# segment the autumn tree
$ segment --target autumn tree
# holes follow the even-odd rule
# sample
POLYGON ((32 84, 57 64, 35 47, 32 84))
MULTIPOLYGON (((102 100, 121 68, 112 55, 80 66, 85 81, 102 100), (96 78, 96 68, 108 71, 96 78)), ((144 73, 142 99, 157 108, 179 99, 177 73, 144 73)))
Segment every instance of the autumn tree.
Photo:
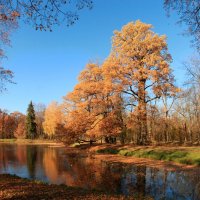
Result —
POLYGON ((25 125, 25 119, 23 119, 23 120, 19 122, 16 129, 15 130, 14 134, 15 138, 24 138, 22 139, 26 138, 26 125, 25 127, 26 123, 25 125))
POLYGON ((171 56, 168 52, 166 40, 166 36, 160 36, 152 31, 152 25, 143 23, 139 21, 129 23, 123 27, 121 31, 115 31, 113 37, 112 50, 110 55, 104 64, 104 72, 109 80, 114 84, 116 91, 121 91, 124 95, 124 99, 126 99, 126 106, 130 107, 135 106, 135 112, 137 112, 139 127, 139 131, 137 139, 137 144, 148 144, 147 115, 147 104, 152 101, 161 97, 163 91, 167 90, 169 95, 175 90, 174 83, 174 79, 171 68, 170 69, 171 56))
POLYGON ((32 100, 28 106, 26 120, 26 128, 27 136, 25 136, 29 139, 35 139, 37 135, 37 128, 35 120, 35 114, 34 107, 32 102, 32 100))
POLYGON ((44 104, 40 103, 39 104, 35 104, 34 109, 35 107, 35 113, 36 121, 35 119, 37 126, 37 133, 38 137, 44 137, 44 132, 43 125, 45 112, 46 106, 44 104))
POLYGON ((4 139, 5 138, 13 138, 14 133, 12 132, 14 132, 15 124, 13 119, 6 110, 0 110, 0 137, 4 139))
MULTIPOLYGON (((7 112, 9 111, 4 110, 0 110, 0 138, 12 138, 16 137, 16 130, 17 130, 20 123, 22 123, 24 127, 25 123, 24 121, 25 117, 22 113, 16 111, 12 113, 7 112)), ((18 134, 20 135, 24 134, 18 130, 18 134)))
POLYGON ((79 81, 72 92, 66 95, 64 105, 66 112, 66 127, 70 134, 78 141, 87 141, 91 143, 96 141, 101 138, 111 136, 116 137, 120 133, 122 126, 122 120, 120 106, 121 101, 120 94, 116 93, 113 93, 113 89, 110 83, 105 81, 105 78, 102 70, 102 66, 94 63, 89 63, 86 67, 81 73, 79 77, 79 81))
POLYGON ((17 124, 17 122, 13 113, 9 114, 7 111, 3 110, 4 111, 0 111, 0 137, 3 138, 14 138, 14 132, 16 128, 17 124))
POLYGON ((63 123, 62 124, 63 119, 62 114, 62 109, 60 105, 56 102, 51 102, 47 107, 45 111, 44 116, 43 128, 45 133, 51 138, 55 137, 56 134, 58 130, 58 127, 62 125, 63 123))
POLYGON ((5 120, 4 123, 4 133, 7 139, 8 138, 14 138, 14 131, 16 127, 14 119, 11 115, 7 114, 4 119, 5 120))
POLYGON ((7 113, 3 110, 0 109, 0 138, 5 138, 4 127, 5 121, 5 117, 7 113))
POLYGON ((16 127, 14 131, 14 137, 17 138, 26 138, 26 116, 23 114, 19 112, 15 112, 10 114, 14 117, 15 121, 16 127))

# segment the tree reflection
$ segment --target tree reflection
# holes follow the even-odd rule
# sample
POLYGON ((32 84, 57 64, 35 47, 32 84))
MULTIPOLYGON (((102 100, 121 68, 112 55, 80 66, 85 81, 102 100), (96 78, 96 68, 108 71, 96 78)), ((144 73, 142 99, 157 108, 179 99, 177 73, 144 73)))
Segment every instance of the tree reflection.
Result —
POLYGON ((35 178, 36 168, 37 152, 37 147, 35 146, 27 145, 27 149, 26 147, 27 153, 27 167, 29 175, 30 178, 33 179, 35 178))
POLYGON ((0 173, 9 173, 28 178, 37 179, 51 183, 60 184, 65 184, 69 186, 100 190, 104 192, 115 193, 122 193, 127 195, 136 196, 142 199, 145 195, 155 197, 155 200, 164 199, 177 199, 200 200, 200 167, 193 170, 168 171, 164 169, 152 168, 145 166, 130 165, 119 163, 107 163, 89 156, 86 154, 67 153, 64 148, 57 148, 45 146, 21 145, 0 145, 0 173))
POLYGON ((138 193, 139 197, 141 198, 145 196, 145 192, 146 192, 145 188, 146 184, 146 166, 137 166, 137 174, 136 172, 137 176, 136 174, 137 180, 136 186, 138 193))

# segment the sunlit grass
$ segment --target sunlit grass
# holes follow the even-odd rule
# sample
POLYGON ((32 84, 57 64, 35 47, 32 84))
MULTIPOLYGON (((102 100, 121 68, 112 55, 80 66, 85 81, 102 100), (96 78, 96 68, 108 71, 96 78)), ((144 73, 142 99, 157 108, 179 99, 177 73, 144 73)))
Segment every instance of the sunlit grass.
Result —
POLYGON ((54 140, 42 139, 33 139, 35 140, 27 139, 16 139, 12 138, 14 139, 0 139, 0 143, 20 144, 43 144, 56 145, 58 144, 59 146, 59 142, 54 140))
POLYGON ((0 139, 0 142, 8 142, 12 143, 16 141, 16 139, 0 139))
POLYGON ((171 161, 179 163, 192 165, 196 165, 200 166, 200 148, 180 149, 181 150, 177 149, 162 150, 162 148, 149 148, 141 149, 143 148, 131 149, 115 149, 111 147, 103 149, 101 149, 97 150, 97 153, 110 154, 118 154, 124 156, 131 156, 141 158, 146 158, 158 160, 171 161))

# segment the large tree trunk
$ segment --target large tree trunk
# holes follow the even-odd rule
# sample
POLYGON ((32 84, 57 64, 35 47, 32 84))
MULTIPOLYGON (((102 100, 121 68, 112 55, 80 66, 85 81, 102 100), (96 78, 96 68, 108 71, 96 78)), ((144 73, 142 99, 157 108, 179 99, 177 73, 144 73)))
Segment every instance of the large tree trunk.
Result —
POLYGON ((138 84, 138 111, 139 127, 139 131, 137 139, 137 144, 140 145, 146 145, 148 143, 147 138, 147 105, 146 101, 145 86, 145 80, 140 80, 138 84))
POLYGON ((165 121, 164 125, 165 123, 164 134, 164 141, 166 144, 169 140, 169 132, 168 128, 169 130, 168 119, 168 111, 166 108, 165 113, 165 121))

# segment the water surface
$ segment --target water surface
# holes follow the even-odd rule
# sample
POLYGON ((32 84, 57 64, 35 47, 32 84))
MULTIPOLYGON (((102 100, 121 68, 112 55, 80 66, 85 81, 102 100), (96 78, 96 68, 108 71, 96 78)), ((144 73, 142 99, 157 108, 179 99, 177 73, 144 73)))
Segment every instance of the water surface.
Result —
POLYGON ((5 144, 0 144, 0 173, 4 173, 15 174, 24 178, 34 179, 56 184, 65 184, 69 186, 76 186, 89 189, 96 189, 111 193, 120 194, 140 196, 150 196, 157 200, 165 199, 192 200, 200 200, 200 169, 194 170, 191 169, 186 171, 169 171, 162 169, 151 168, 147 166, 141 166, 116 163, 109 164, 93 158, 91 156, 70 154, 67 153, 65 148, 59 147, 51 147, 47 145, 27 145, 5 144))

